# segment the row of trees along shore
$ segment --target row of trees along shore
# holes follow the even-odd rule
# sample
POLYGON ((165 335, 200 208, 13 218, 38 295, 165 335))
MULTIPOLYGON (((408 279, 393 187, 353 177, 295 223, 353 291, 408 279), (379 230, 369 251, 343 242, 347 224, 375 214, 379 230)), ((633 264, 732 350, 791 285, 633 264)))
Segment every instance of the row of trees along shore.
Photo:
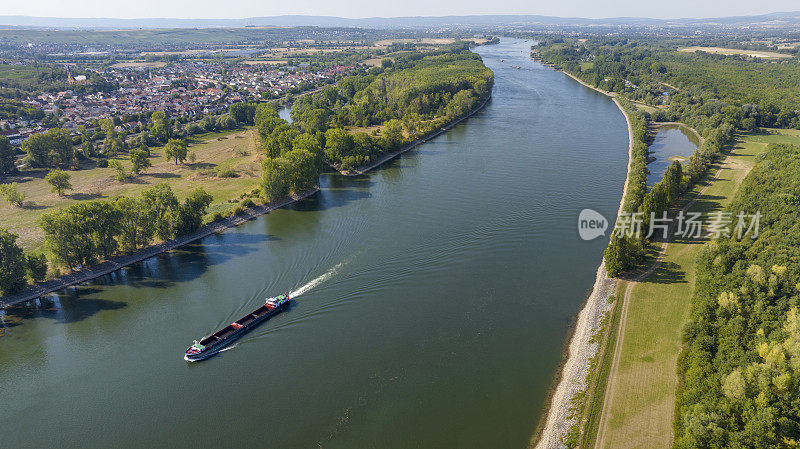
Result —
MULTIPOLYGON (((661 180, 649 189, 646 187, 648 147, 647 116, 634 107, 631 102, 623 98, 617 98, 630 120, 632 134, 630 167, 626 195, 623 201, 623 213, 641 213, 643 221, 642 229, 648 229, 651 216, 660 217, 675 203, 682 193, 689 189, 706 175, 710 167, 734 141, 735 131, 732 125, 725 123, 714 129, 707 131, 705 140, 685 164, 674 161, 661 180)), ((637 267, 643 260, 649 242, 644 232, 637 235, 612 235, 609 245, 604 254, 606 268, 610 276, 618 276, 637 267)))
MULTIPOLYGON (((401 147, 440 128, 471 111, 489 97, 493 81, 493 73, 483 63, 479 56, 469 50, 467 44, 454 44, 438 51, 426 53, 412 52, 399 55, 379 74, 347 77, 313 95, 297 98, 291 112, 294 130, 314 135, 323 147, 325 161, 344 171, 368 164, 381 154, 401 147)), ((281 139, 280 131, 266 138, 268 148, 274 148, 273 139, 281 139)))
MULTIPOLYGON (((41 215, 39 223, 45 234, 46 245, 53 255, 55 264, 68 269, 95 264, 118 254, 130 253, 152 244, 155 239, 165 240, 193 233, 202 226, 205 213, 213 198, 200 187, 189 193, 183 202, 179 201, 168 184, 162 183, 145 190, 139 197, 119 197, 113 200, 97 200, 83 201, 41 215)), ((16 243, 17 235, 0 228, 0 293, 5 295, 17 293, 28 284, 28 279, 35 282, 43 280, 47 274, 48 262, 44 255, 25 254, 16 243)))
MULTIPOLYGON (((759 232, 755 239, 723 235, 702 246, 697 261, 697 273, 689 321, 682 327, 682 348, 677 367, 679 379, 676 395, 673 448, 792 448, 800 445, 800 253, 800 146, 771 144, 754 158, 756 165, 745 178, 725 213, 761 214, 759 232)), ((708 54, 685 54, 675 51, 675 43, 590 39, 585 46, 567 39, 545 43, 536 48, 541 56, 591 84, 655 105, 668 104, 652 113, 653 120, 683 121, 698 130, 706 140, 681 171, 680 192, 704 175, 710 165, 731 142, 735 131, 756 131, 759 126, 800 128, 800 92, 793 86, 800 77, 800 64, 795 60, 772 64, 741 56, 728 57, 708 54), (661 93, 666 89, 670 92, 666 100, 661 93)), ((642 151, 646 150, 645 115, 635 110, 629 102, 622 102, 634 130, 634 152, 629 190, 624 203, 625 212, 659 210, 668 205, 679 173, 677 167, 649 191, 643 186, 642 151)), ((613 238, 606 252, 606 262, 612 276, 635 267, 643 253, 644 241, 630 238, 613 238)))

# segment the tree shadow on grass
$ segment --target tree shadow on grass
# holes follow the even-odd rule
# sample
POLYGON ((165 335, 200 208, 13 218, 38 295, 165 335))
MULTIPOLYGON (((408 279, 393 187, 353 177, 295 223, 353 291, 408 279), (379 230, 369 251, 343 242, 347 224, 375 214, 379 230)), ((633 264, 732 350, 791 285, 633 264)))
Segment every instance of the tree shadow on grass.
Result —
POLYGON ((98 199, 103 197, 103 195, 99 193, 73 193, 66 196, 70 198, 77 201, 90 200, 98 199))
POLYGON ((8 176, 8 180, 22 184, 23 183, 31 181, 35 179, 43 179, 47 174, 50 170, 43 168, 29 168, 12 176, 8 176))
POLYGON ((673 243, 677 244, 690 245, 701 245, 709 241, 709 240, 704 231, 699 237, 695 237, 694 235, 690 236, 673 236, 673 243))
POLYGON ((681 270, 679 265, 674 262, 668 261, 662 261, 656 270, 643 280, 644 283, 669 284, 686 283, 685 272, 681 270))
POLYGON ((729 155, 732 156, 746 158, 751 158, 755 157, 755 155, 743 153, 740 151, 745 149, 746 148, 740 145, 736 145, 729 153, 729 155))
POLYGON ((653 244, 645 246, 645 254, 642 262, 633 270, 621 274, 616 278, 626 281, 635 281, 647 270, 654 264, 660 251, 660 247, 653 244))
POLYGON ((197 162, 193 164, 189 164, 191 169, 193 170, 202 169, 211 169, 217 167, 218 165, 213 163, 205 162, 197 162))
POLYGON ((146 184, 146 181, 144 180, 139 176, 131 176, 124 180, 122 183, 127 184, 146 184))
MULTIPOLYGON (((704 215, 710 212, 713 212, 722 209, 721 205, 721 201, 725 199, 723 196, 703 194, 698 197, 688 210, 689 213, 694 212, 700 212, 704 215)), ((702 215, 699 219, 703 220, 705 227, 705 221, 708 217, 702 215)))
POLYGON ((32 201, 27 201, 29 202, 24 202, 21 208, 27 210, 43 210, 49 208, 50 206, 43 205, 37 204, 32 201))
POLYGON ((11 183, 24 184, 34 180, 38 177, 28 176, 8 176, 6 177, 0 177, 0 182, 5 183, 11 183))
POLYGON ((174 173, 164 172, 159 172, 157 173, 147 173, 142 176, 144 176, 161 179, 175 178, 179 178, 181 176, 179 175, 174 173))

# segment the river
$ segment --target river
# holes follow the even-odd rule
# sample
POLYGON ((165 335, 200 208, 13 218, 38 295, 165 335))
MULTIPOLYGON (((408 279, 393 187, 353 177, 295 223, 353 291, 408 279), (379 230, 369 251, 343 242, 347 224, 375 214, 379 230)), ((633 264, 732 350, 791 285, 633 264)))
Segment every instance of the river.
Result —
POLYGON ((322 191, 311 198, 174 252, 157 257, 6 314, 6 335, 0 338, 0 390, 3 400, 0 422, 4 447, 44 447, 247 446, 278 448, 524 448, 541 419, 573 322, 591 288, 606 240, 581 241, 577 232, 577 213, 588 206, 612 218, 618 207, 627 163, 627 130, 623 116, 611 100, 527 58, 531 42, 504 40, 501 44, 476 48, 496 74, 493 98, 486 108, 445 134, 366 175, 350 178, 331 173, 322 176, 322 191), (202 363, 188 364, 181 356, 191 342, 254 309, 265 296, 290 290, 303 291, 288 311, 270 319, 226 351, 202 363))

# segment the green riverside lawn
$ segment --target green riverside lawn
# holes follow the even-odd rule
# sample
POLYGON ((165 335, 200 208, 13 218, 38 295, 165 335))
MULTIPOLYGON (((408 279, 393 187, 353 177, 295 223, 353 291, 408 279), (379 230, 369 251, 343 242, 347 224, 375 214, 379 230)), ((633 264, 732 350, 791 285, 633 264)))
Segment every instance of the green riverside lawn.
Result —
MULTIPOLYGON (((218 212, 223 214, 237 205, 227 202, 258 187, 262 152, 258 149, 257 134, 252 127, 247 129, 199 135, 189 139, 189 153, 195 153, 195 163, 175 164, 174 160, 165 160, 160 148, 151 148, 151 167, 138 176, 122 182, 114 179, 115 173, 113 168, 86 167, 73 171, 67 171, 71 177, 70 182, 74 188, 61 197, 51 191, 44 178, 48 170, 26 170, 6 181, 18 182, 20 191, 25 195, 25 207, 14 207, 2 199, 0 203, 0 228, 5 228, 19 236, 18 243, 27 251, 44 251, 44 234, 36 220, 44 213, 78 202, 91 199, 111 199, 117 196, 139 196, 140 192, 161 182, 167 182, 181 201, 193 188, 202 187, 213 196, 214 200, 207 212, 208 217, 218 212), (219 170, 225 168, 233 169, 235 177, 218 177, 219 170)), ((115 157, 130 171, 131 164, 125 153, 115 157)))

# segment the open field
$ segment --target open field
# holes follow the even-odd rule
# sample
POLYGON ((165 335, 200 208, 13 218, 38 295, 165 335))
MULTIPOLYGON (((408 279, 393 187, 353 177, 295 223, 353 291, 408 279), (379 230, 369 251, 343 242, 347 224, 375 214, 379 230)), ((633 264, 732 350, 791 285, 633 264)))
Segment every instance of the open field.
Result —
POLYGON ((130 61, 128 62, 122 62, 114 64, 110 67, 121 68, 138 68, 143 67, 156 68, 165 67, 167 62, 157 61, 130 61))
MULTIPOLYGON (((703 244, 703 240, 685 240, 677 239, 668 244, 658 269, 638 283, 620 282, 618 293, 626 292, 614 363, 609 376, 608 388, 596 446, 600 448, 667 447, 671 444, 674 407, 674 396, 677 384, 677 358, 679 354, 682 325, 687 318, 694 289, 696 256, 703 244)), ((742 136, 729 156, 710 170, 718 176, 711 182, 701 183, 684 197, 690 199, 698 197, 688 210, 703 213, 722 209, 731 201, 745 176, 753 166, 755 155, 763 151, 768 143, 779 142, 800 144, 800 132, 793 130, 769 130, 767 134, 742 136)))
MULTIPOLYGON (((161 182, 168 182, 180 200, 196 187, 202 187, 215 198, 208 213, 224 212, 235 207, 227 201, 253 189, 258 185, 261 157, 256 144, 257 135, 254 129, 200 135, 190 142, 189 151, 195 153, 196 161, 192 164, 178 164, 164 159, 160 148, 151 149, 151 167, 138 177, 122 182, 114 180, 115 171, 111 168, 88 167, 75 171, 69 171, 73 190, 60 197, 50 191, 50 186, 43 180, 47 170, 26 170, 6 182, 18 182, 20 191, 25 193, 25 208, 14 207, 3 201, 0 207, 0 226, 20 236, 19 242, 26 250, 42 250, 44 234, 36 223, 39 216, 48 211, 87 199, 110 199, 120 195, 131 196, 139 195, 141 191, 161 182), (238 176, 225 178, 216 177, 218 168, 232 168, 238 176)), ((131 165, 124 154, 117 158, 128 170, 131 165)))
MULTIPOLYGON (((447 45, 456 42, 456 38, 423 38, 419 39, 405 38, 399 38, 395 39, 387 39, 374 42, 374 47, 387 47, 394 43, 416 43, 432 45, 447 45)), ((485 43, 489 39, 481 38, 472 38, 468 39, 479 44, 485 43)))
POLYGON ((36 77, 41 70, 34 66, 7 64, 0 64, 0 80, 5 79, 16 79, 36 77))
POLYGON ((651 114, 658 110, 660 108, 658 107, 649 105, 645 103, 639 101, 631 100, 631 104, 632 102, 636 107, 636 108, 651 114))
POLYGON ((350 46, 345 46, 330 48, 309 46, 311 47, 293 48, 271 48, 266 50, 262 56, 269 57, 285 58, 289 57, 303 55, 313 55, 335 53, 373 49, 377 47, 372 47, 361 45, 354 45, 350 46))
MULTIPOLYGON (((372 58, 361 61, 365 64, 373 67, 377 67, 381 66, 383 58, 375 57, 377 58, 372 58)), ((390 59, 392 58, 387 58, 390 59)))
POLYGON ((247 60, 249 61, 244 61, 245 64, 252 65, 277 65, 286 64, 288 60, 247 60))
POLYGON ((692 47, 687 47, 679 48, 678 51, 685 52, 696 52, 701 51, 711 53, 729 55, 744 55, 761 58, 769 59, 792 58, 792 55, 781 53, 766 51, 747 50, 718 47, 706 47, 694 46, 692 47))
POLYGON ((245 50, 256 50, 263 47, 251 45, 244 45, 240 46, 227 48, 207 49, 193 49, 181 51, 146 51, 140 52, 141 56, 168 56, 173 55, 188 56, 209 53, 223 53, 240 51, 245 50))
MULTIPOLYGON (((265 26, 260 27, 226 28, 176 28, 154 29, 128 29, 106 30, 0 29, 0 40, 7 43, 47 43, 58 42, 70 44, 95 45, 129 45, 135 47, 142 46, 144 50, 165 45, 205 45, 210 44, 229 45, 258 44, 266 41, 275 42, 292 41, 309 38, 309 29, 304 27, 277 27, 265 26)), ((341 31, 337 38, 348 41, 361 37, 363 33, 355 30, 341 31)))

